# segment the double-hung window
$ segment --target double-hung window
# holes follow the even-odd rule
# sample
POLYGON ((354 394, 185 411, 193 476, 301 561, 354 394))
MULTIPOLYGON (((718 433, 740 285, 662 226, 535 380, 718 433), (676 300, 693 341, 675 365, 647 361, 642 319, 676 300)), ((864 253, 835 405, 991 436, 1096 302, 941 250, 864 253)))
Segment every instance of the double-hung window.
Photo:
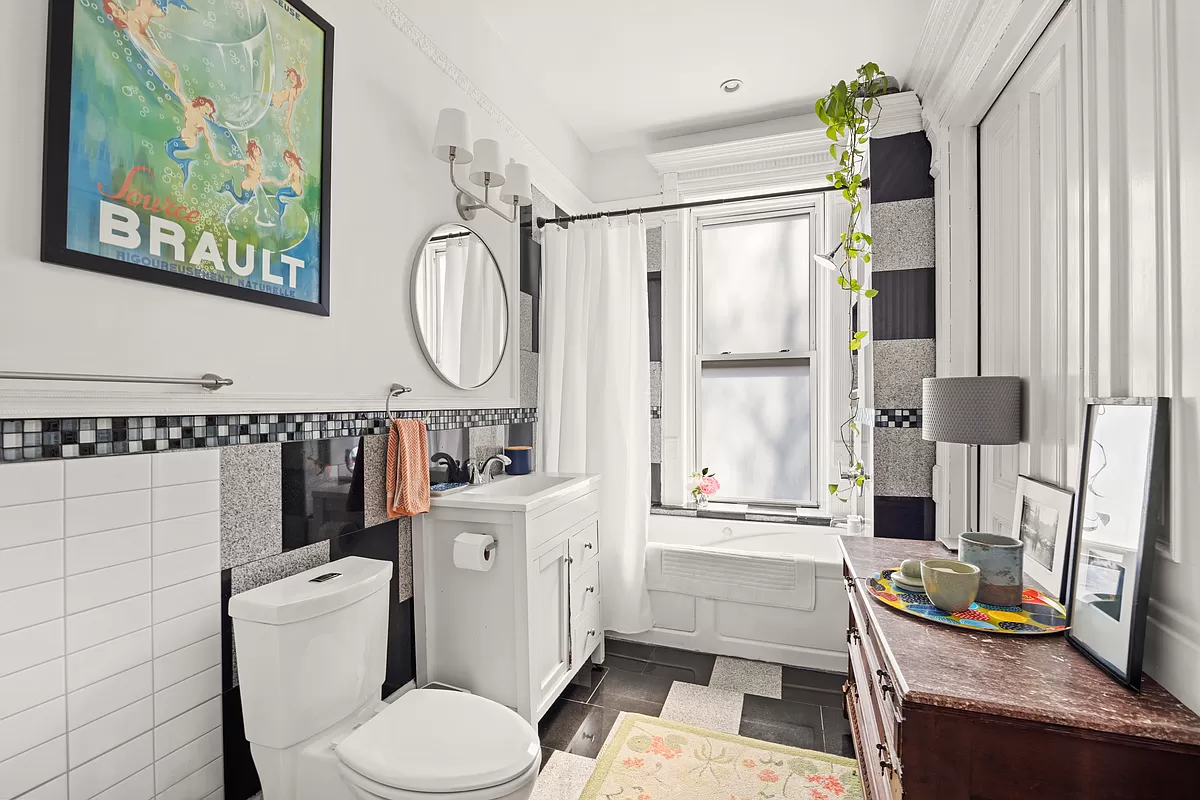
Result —
POLYGON ((817 506, 817 371, 812 266, 819 219, 812 205, 696 216, 693 241, 696 312, 696 360, 693 417, 695 424, 694 466, 712 468, 723 485, 717 501, 795 506, 817 506))

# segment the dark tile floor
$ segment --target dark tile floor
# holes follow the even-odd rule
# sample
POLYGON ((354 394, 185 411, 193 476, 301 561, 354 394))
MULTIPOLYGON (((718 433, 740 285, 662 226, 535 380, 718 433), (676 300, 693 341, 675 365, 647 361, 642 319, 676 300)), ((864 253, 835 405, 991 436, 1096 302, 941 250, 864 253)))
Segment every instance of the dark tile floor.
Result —
MULTIPOLYGON (((631 712, 658 717, 675 680, 707 686, 713 673, 716 656, 607 638, 604 665, 585 667, 538 724, 543 747, 543 766, 555 749, 595 759, 620 712, 631 712)), ((752 738, 850 757, 854 755, 848 724, 843 715, 841 688, 846 676, 784 666, 782 670, 782 690, 780 699, 744 693, 739 733, 752 738)))

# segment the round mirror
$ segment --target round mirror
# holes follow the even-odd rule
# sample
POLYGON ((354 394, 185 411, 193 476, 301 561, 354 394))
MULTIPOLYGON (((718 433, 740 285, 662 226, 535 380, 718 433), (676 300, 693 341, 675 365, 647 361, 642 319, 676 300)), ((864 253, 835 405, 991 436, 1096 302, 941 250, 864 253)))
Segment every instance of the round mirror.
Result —
POLYGON ((437 227, 429 234, 417 254, 412 272, 411 289, 412 317, 424 354, 441 378, 459 389, 474 389, 484 385, 498 370, 506 348, 509 329, 509 307, 506 287, 498 263, 482 238, 472 230, 460 224, 448 224, 437 227))

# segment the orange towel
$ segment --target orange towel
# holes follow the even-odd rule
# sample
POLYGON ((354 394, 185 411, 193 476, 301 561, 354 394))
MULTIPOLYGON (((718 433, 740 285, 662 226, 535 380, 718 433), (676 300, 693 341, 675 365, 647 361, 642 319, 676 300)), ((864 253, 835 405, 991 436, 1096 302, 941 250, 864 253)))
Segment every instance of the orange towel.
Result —
POLYGON ((427 433, 424 421, 417 419, 397 419, 392 422, 389 433, 386 480, 386 494, 387 514, 389 518, 414 515, 428 512, 430 507, 430 482, 427 433))

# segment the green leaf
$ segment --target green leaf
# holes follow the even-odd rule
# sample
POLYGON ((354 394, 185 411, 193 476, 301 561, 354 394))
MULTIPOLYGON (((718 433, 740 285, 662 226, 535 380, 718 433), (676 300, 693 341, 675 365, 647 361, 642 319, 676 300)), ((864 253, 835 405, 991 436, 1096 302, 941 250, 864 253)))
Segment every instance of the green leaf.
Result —
POLYGON ((839 275, 837 279, 838 285, 843 288, 848 288, 848 283, 847 279, 843 276, 839 275))
POLYGON ((873 298, 879 294, 878 290, 872 289, 868 289, 863 293, 865 297, 869 299, 873 298))
POLYGON ((638 735, 629 738, 626 742, 626 747, 635 752, 642 753, 646 753, 653 743, 652 737, 645 735, 638 735))
POLYGON ((863 254, 862 258, 863 258, 864 263, 870 263, 872 257, 868 254, 863 254))
POLYGON ((835 494, 837 492, 838 486, 837 484, 830 484, 826 487, 831 495, 835 494))
POLYGON ((838 144, 834 143, 830 145, 830 155, 833 159, 837 157, 836 149, 838 144))
POLYGON ((835 127, 832 126, 827 129, 827 137, 832 140, 836 141, 838 137, 837 132, 835 127))
POLYGON ((848 347, 851 352, 859 350, 861 343, 858 339, 850 342, 848 347))
POLYGON ((862 234, 863 240, 870 244, 873 242, 872 238, 869 234, 863 233, 862 234))
POLYGON ((855 484, 861 488, 864 484, 864 480, 865 480, 863 476, 859 476, 855 481, 855 484))
POLYGON ((861 340, 867 338, 868 332, 864 330, 861 330, 854 333, 854 339, 861 340))
POLYGON ((863 109, 865 113, 870 113, 873 106, 874 102, 873 98, 869 97, 863 102, 863 109))
POLYGON ((850 422, 849 427, 851 430, 857 433, 859 430, 859 428, 856 422, 850 422))

